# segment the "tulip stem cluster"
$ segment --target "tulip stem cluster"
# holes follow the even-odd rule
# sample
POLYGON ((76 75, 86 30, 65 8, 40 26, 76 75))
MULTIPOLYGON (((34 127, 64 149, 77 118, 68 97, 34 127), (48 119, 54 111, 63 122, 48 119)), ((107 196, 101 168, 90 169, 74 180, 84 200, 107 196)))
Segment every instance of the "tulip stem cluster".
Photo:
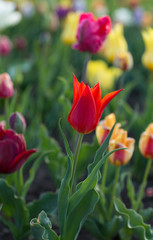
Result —
POLYGON ((73 168, 72 172, 71 187, 71 191, 72 193, 74 179, 75 177, 76 168, 77 164, 78 158, 80 151, 83 138, 84 135, 83 134, 79 134, 76 148, 74 156, 73 168))
POLYGON ((145 171, 142 183, 139 191, 138 196, 134 209, 137 211, 139 209, 141 202, 142 199, 144 194, 144 190, 146 185, 149 172, 151 167, 152 161, 151 159, 148 159, 147 165, 145 171))
POLYGON ((110 220, 112 216, 113 207, 113 203, 114 197, 116 193, 117 184, 119 179, 120 171, 120 167, 116 167, 115 177, 114 181, 114 185, 112 191, 111 199, 108 215, 108 219, 110 220))

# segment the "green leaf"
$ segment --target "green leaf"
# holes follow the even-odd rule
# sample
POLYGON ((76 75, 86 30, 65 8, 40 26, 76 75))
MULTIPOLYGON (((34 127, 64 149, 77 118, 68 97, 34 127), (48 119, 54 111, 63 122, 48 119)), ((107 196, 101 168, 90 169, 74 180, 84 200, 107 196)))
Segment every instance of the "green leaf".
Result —
POLYGON ((30 216, 30 218, 34 218, 36 216, 43 210, 48 213, 50 214, 55 211, 55 210, 57 207, 57 193, 47 192, 42 194, 41 194, 40 198, 38 200, 34 200, 34 201, 29 203, 27 206, 29 210, 30 216))
POLYGON ((135 192, 134 185, 133 184, 130 176, 128 176, 127 183, 128 196, 131 202, 132 206, 132 209, 135 205, 135 192))
POLYGON ((68 142, 65 135, 63 131, 60 122, 61 124, 61 118, 59 121, 59 128, 63 138, 65 149, 67 154, 70 159, 73 159, 73 154, 70 149, 68 142))
MULTIPOLYGON (((45 156, 46 156, 52 151, 48 151, 42 154, 36 159, 29 172, 29 177, 25 183, 23 190, 22 196, 23 196, 24 199, 26 195, 32 182, 34 179, 36 173, 42 161, 44 160, 45 156)), ((38 154, 37 152, 36 154, 38 154)))
POLYGON ((114 216, 111 220, 110 222, 106 222, 102 228, 101 231, 103 235, 104 236, 108 238, 109 236, 109 239, 115 236, 123 226, 123 220, 121 216, 114 216))
POLYGON ((60 187, 61 181, 65 174, 66 169, 67 165, 67 158, 65 154, 62 151, 57 141, 53 138, 48 135, 48 131, 46 127, 43 125, 41 125, 40 130, 40 149, 43 151, 47 151, 48 149, 52 150, 50 154, 46 157, 45 158, 45 162, 48 168, 52 179, 57 187, 58 188, 60 187))
POLYGON ((4 179, 0 179, 0 204, 4 205, 3 206, 1 211, 5 214, 6 218, 6 220, 2 221, 5 223, 9 226, 13 234, 16 238, 17 239, 21 238, 21 236, 22 236, 24 240, 24 235, 26 235, 29 230, 29 214, 27 209, 25 206, 23 199, 18 197, 15 193, 14 188, 13 188, 7 184, 7 183, 4 179), (14 224, 7 224, 7 223, 7 218, 9 221, 11 217, 12 218, 14 222, 14 224))
POLYGON ((62 134, 66 150, 66 151, 68 155, 68 165, 66 173, 64 179, 62 180, 58 195, 58 206, 59 220, 60 232, 62 236, 64 230, 64 226, 67 214, 69 200, 70 194, 70 183, 72 175, 72 169, 73 159, 73 155, 71 151, 70 150, 67 140, 61 127, 59 122, 59 124, 60 130, 62 134))
POLYGON ((98 147, 97 139, 95 138, 93 142, 91 143, 83 142, 81 146, 81 150, 80 151, 78 160, 77 165, 76 173, 75 175, 76 179, 77 179, 81 178, 84 174, 86 170, 88 165, 92 162, 96 151, 98 147))
POLYGON ((122 216, 125 224, 127 228, 131 230, 138 236, 140 240, 152 240, 153 238, 153 230, 152 230, 150 225, 144 223, 143 220, 142 216, 132 209, 127 209, 125 205, 119 199, 115 198, 114 201, 115 208, 118 213, 122 216))
POLYGON ((109 133, 103 143, 98 149, 96 152, 93 163, 90 164, 88 168, 88 175, 89 175, 95 166, 100 160, 102 158, 102 154, 104 154, 104 152, 105 152, 107 148, 111 137, 115 126, 115 123, 114 125, 109 133))
MULTIPOLYGON (((73 209, 78 205, 81 200, 86 194, 89 191, 95 187, 95 182, 98 176, 98 174, 97 176, 98 171, 103 164, 106 159, 114 152, 115 152, 122 149, 116 149, 112 151, 107 153, 105 156, 100 159, 94 167, 91 172, 85 180, 80 184, 79 184, 80 186, 76 192, 71 196, 69 204, 68 214, 70 214, 73 209)), ((100 153, 97 154, 100 155, 100 153)))
POLYGON ((87 220, 86 220, 84 225, 87 230, 94 236, 97 238, 95 239, 99 239, 101 240, 103 236, 101 231, 102 225, 101 223, 100 225, 100 223, 95 220, 97 219, 93 219, 89 217, 88 216, 87 220))
POLYGON ((43 210, 39 215, 37 219, 36 218, 32 219, 30 223, 31 229, 31 231, 33 235, 36 240, 59 240, 59 239, 56 233, 51 229, 52 225, 50 220, 47 216, 47 215, 43 210))
POLYGON ((66 225, 63 237, 62 239, 65 240, 71 239, 76 240, 80 230, 85 221, 89 215, 90 214, 93 212, 95 206, 98 201, 99 197, 98 193, 94 190, 90 190, 82 199, 78 205, 68 216, 66 221, 66 225))
POLYGON ((142 216, 144 220, 144 221, 148 221, 153 215, 153 208, 151 207, 150 207, 146 209, 142 209, 141 208, 140 213, 142 216))

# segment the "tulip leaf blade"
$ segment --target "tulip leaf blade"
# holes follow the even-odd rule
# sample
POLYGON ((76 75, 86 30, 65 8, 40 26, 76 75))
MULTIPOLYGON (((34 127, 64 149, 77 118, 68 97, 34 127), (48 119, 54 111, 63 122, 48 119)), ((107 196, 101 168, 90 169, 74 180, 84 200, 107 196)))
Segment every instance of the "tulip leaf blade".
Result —
POLYGON ((18 239, 23 237, 24 239, 24 234, 26 235, 28 231, 29 227, 29 214, 24 202, 24 200, 16 195, 14 188, 8 185, 8 184, 4 179, 0 179, 0 202, 3 205, 1 211, 5 214, 5 218, 4 220, 1 216, 1 219, 10 229, 15 238, 18 239), (12 218, 14 222, 14 224, 9 221, 10 219, 11 218, 12 218), (20 220, 23 219, 22 221, 20 220))
POLYGON ((38 214, 38 218, 35 218, 30 221, 31 231, 33 235, 36 240, 59 240, 58 236, 57 235, 53 229, 51 228, 52 226, 50 219, 48 218, 46 213, 44 212, 46 211, 41 211, 39 215, 38 214))
POLYGON ((94 167, 93 169, 86 179, 80 183, 78 184, 80 185, 76 192, 71 196, 69 203, 68 214, 70 214, 73 209, 78 205, 81 200, 86 194, 87 192, 95 187, 96 182, 98 178, 98 171, 103 164, 106 159, 113 153, 119 150, 125 149, 123 148, 119 148, 107 153, 106 155, 102 157, 94 167))
POLYGON ((69 145, 65 135, 61 127, 60 123, 59 121, 59 125, 60 129, 64 142, 66 150, 68 156, 67 158, 68 162, 68 166, 66 172, 65 177, 62 179, 58 194, 58 211, 59 223, 60 231, 61 235, 62 235, 64 231, 64 227, 67 214, 68 207, 70 195, 70 185, 72 174, 73 159, 73 155, 69 147, 69 145))
POLYGON ((108 145, 114 129, 115 127, 115 123, 107 136, 104 141, 102 145, 101 143, 101 145, 96 152, 94 159, 94 161, 89 165, 88 170, 88 175, 89 175, 95 166, 99 161, 102 157, 102 156, 107 149, 108 145))
MULTIPOLYGON (((26 195, 32 182, 34 179, 36 173, 41 163, 44 159, 44 157, 48 155, 51 151, 47 151, 41 154, 40 155, 36 160, 32 166, 29 172, 29 177, 25 183, 22 194, 23 197, 25 198, 26 195)), ((38 152, 37 153, 38 155, 38 152)))
POLYGON ((80 230, 85 221, 89 215, 91 213, 92 213, 95 206, 99 199, 99 194, 93 189, 92 189, 84 196, 76 208, 69 214, 67 218, 66 225, 64 233, 63 240, 72 239, 76 240, 80 230))
POLYGON ((42 194, 41 194, 39 199, 37 200, 35 200, 27 204, 28 209, 30 214, 30 219, 34 218, 36 216, 43 210, 47 212, 48 214, 52 214, 57 208, 57 193, 50 192, 46 192, 42 194))
POLYGON ((136 210, 126 208, 126 207, 122 201, 116 198, 114 198, 114 205, 116 210, 122 217, 126 226, 126 228, 131 230, 138 236, 140 240, 152 240, 153 238, 153 230, 151 229, 151 225, 147 224, 144 223, 142 216, 135 211, 136 210))

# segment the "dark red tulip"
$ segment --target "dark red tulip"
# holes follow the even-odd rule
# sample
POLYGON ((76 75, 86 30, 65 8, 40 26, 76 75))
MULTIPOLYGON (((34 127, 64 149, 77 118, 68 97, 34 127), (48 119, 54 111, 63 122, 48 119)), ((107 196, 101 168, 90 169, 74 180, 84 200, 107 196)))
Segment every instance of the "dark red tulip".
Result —
POLYGON ((0 128, 0 172, 1 174, 5 174, 12 173, 20 169, 20 168, 32 154, 36 152, 36 149, 34 149, 26 150, 26 145, 24 137, 22 134, 18 134, 14 131, 9 129, 7 130, 0 128))

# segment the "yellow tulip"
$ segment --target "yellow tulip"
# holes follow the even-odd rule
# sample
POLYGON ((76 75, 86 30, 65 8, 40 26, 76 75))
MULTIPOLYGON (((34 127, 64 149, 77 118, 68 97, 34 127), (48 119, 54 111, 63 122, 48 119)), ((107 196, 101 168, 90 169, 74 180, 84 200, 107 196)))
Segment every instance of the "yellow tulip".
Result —
POLYGON ((64 23, 64 27, 61 38, 62 42, 67 45, 71 45, 76 42, 76 36, 79 20, 80 16, 80 12, 69 12, 67 16, 64 23))
POLYGON ((127 149, 119 150, 115 152, 109 156, 109 160, 112 164, 116 166, 120 166, 124 165, 129 162, 132 156, 134 151, 134 147, 135 141, 133 138, 129 138, 127 135, 127 131, 123 130, 124 129, 119 129, 119 130, 116 135, 112 138, 111 139, 109 143, 109 147, 108 148, 109 152, 115 149, 121 148, 125 148, 127 149))
MULTIPOLYGON (((114 113, 112 113, 108 115, 103 119, 105 120, 100 121, 97 127, 96 128, 96 135, 99 145, 101 145, 104 141, 109 133, 111 129, 115 123, 116 121, 116 117, 114 113)), ((117 134, 121 125, 118 122, 115 126, 114 130, 112 134, 111 138, 115 138, 115 137, 117 134)))
POLYGON ((142 62, 145 67, 149 70, 153 71, 153 28, 148 28, 147 30, 142 32, 142 36, 144 41, 145 47, 145 51, 142 57, 142 62))
POLYGON ((120 54, 118 53, 128 51, 128 46, 125 38, 123 32, 123 25, 118 23, 119 24, 116 24, 109 34, 104 42, 104 43, 99 53, 99 54, 103 56, 109 61, 112 63, 117 54, 120 54))
POLYGON ((89 61, 87 67, 87 79, 91 86, 94 86, 98 81, 103 90, 108 90, 112 89, 114 85, 115 81, 122 73, 123 72, 119 69, 114 67, 108 67, 106 63, 104 61, 100 60, 95 60, 97 61, 89 61))
POLYGON ((139 149, 141 153, 144 157, 153 159, 153 124, 152 122, 142 134, 141 134, 139 142, 139 149))
POLYGON ((127 71, 132 69, 133 65, 133 58, 130 52, 126 51, 127 52, 121 52, 118 54, 116 56, 113 63, 115 67, 117 67, 124 71, 127 71))

